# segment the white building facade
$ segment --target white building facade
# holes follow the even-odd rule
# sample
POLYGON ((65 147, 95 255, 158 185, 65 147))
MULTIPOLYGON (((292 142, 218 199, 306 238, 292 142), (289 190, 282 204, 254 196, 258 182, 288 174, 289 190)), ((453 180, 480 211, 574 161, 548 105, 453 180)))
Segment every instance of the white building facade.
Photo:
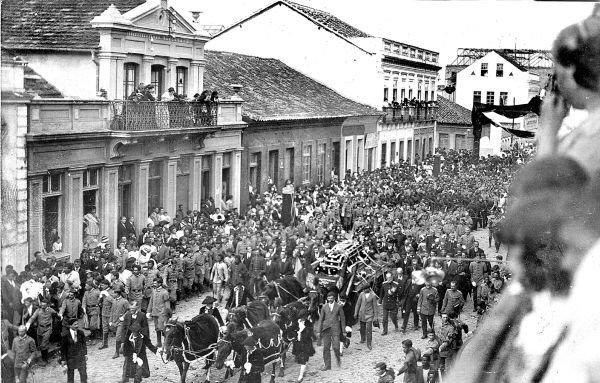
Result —
MULTIPOLYGON (((528 103, 532 97, 539 93, 539 75, 530 72, 506 55, 492 51, 457 73, 455 97, 456 103, 468 109, 472 109, 474 102, 496 105, 516 105, 528 103)), ((483 129, 480 145, 480 156, 491 154, 496 155, 501 154, 502 142, 502 128, 492 125, 483 129)), ((525 117, 512 120, 498 115, 496 122, 504 127, 525 130, 531 128, 525 123, 532 120, 525 117)))
MULTIPOLYGON (((285 0, 279 0, 218 33, 206 45, 207 49, 253 55, 266 58, 276 58, 312 78, 326 85, 345 97, 381 110, 391 116, 394 112, 385 110, 394 99, 401 102, 401 96, 411 99, 420 96, 422 101, 435 99, 438 53, 374 36, 357 29, 328 13, 285 0)), ((391 119, 379 123, 376 130, 357 135, 344 133, 341 154, 345 168, 340 172, 343 177, 345 170, 374 169, 401 159, 409 159, 412 151, 406 149, 416 121, 430 121, 429 125, 433 127, 432 112, 426 114, 430 119, 425 119, 425 113, 417 115, 416 109, 409 120, 407 108, 407 118, 402 120, 394 118, 394 124, 382 129, 391 119), (400 153, 401 140, 405 149, 400 153), (346 160, 344 152, 349 154, 346 160), (391 146, 395 146, 392 154, 391 146)))

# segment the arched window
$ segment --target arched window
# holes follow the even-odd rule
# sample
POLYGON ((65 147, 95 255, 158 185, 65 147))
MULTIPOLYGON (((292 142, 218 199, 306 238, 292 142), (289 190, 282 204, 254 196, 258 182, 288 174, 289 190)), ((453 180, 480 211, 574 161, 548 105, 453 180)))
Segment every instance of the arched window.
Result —
POLYGON ((124 94, 123 98, 125 99, 135 91, 138 81, 138 64, 132 63, 124 63, 124 74, 123 78, 124 84, 123 89, 124 87, 124 94))

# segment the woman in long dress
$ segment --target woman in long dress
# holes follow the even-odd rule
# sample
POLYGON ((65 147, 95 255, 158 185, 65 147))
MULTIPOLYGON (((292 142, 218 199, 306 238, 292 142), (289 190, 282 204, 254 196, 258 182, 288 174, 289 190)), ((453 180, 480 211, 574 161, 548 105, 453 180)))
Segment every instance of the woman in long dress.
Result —
POLYGON ((87 235, 93 239, 97 239, 100 233, 100 222, 98 217, 96 214, 96 208, 92 208, 91 211, 84 215, 84 222, 86 225, 86 231, 87 235))

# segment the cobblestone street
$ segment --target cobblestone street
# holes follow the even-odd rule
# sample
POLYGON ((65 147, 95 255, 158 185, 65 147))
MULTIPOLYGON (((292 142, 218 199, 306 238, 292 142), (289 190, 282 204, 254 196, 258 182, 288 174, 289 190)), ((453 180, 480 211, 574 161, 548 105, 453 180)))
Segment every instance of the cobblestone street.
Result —
MULTIPOLYGON (((361 343, 357 324, 353 330, 352 344, 344 352, 341 368, 337 368, 334 363, 331 371, 319 371, 323 365, 322 356, 322 347, 315 347, 317 353, 309 360, 305 382, 318 383, 362 382, 374 381, 374 365, 378 362, 383 361, 396 370, 400 367, 403 356, 401 352, 400 342, 405 339, 411 339, 416 347, 422 349, 425 341, 421 339, 421 330, 412 329, 412 317, 405 335, 391 330, 388 336, 382 337, 380 329, 374 328, 373 339, 373 350, 369 351, 365 344, 361 343)), ((88 346, 88 375, 90 383, 112 383, 121 381, 123 358, 111 359, 114 353, 115 341, 113 336, 109 341, 109 349, 98 350, 99 344, 95 343, 88 346)), ((163 364, 160 356, 148 353, 151 375, 145 382, 179 382, 178 370, 174 362, 163 364)), ((66 381, 66 376, 55 357, 49 366, 42 368, 36 366, 34 380, 38 383, 66 381)), ((203 297, 179 303, 175 314, 181 319, 188 319, 194 316, 200 308, 203 297)), ((286 373, 284 378, 276 378, 276 382, 294 382, 297 378, 300 366, 294 362, 290 349, 288 353, 286 373)), ((193 363, 188 373, 187 382, 204 382, 205 374, 200 363, 193 363)), ((496 256, 493 248, 487 248, 487 229, 475 231, 475 236, 490 259, 496 256)), ((467 323, 471 332, 475 325, 475 318, 471 318, 472 302, 469 297, 460 318, 467 323)), ((225 370, 211 369, 211 382, 222 382, 225 370)), ((271 365, 264 370, 263 381, 267 382, 270 377, 271 365)), ((156 341, 152 322, 150 332, 153 342, 156 341)), ((237 382, 239 373, 232 378, 228 378, 229 382, 237 382)), ((500 253, 506 258, 506 248, 501 246, 500 253)), ((441 317, 435 316, 435 326, 439 325, 441 317)), ((80 381, 76 372, 76 381, 80 381)))

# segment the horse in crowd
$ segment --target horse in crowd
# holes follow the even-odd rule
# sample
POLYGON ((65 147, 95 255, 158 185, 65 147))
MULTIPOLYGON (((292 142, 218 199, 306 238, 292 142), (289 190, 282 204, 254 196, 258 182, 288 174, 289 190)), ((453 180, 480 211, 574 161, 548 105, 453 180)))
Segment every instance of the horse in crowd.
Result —
POLYGON ((220 332, 219 324, 214 316, 207 314, 201 314, 188 321, 180 322, 175 318, 170 319, 167 323, 165 329, 164 352, 166 355, 166 362, 174 360, 179 370, 180 376, 180 383, 185 383, 186 378, 190 363, 196 360, 205 360, 206 378, 204 383, 210 383, 210 369, 215 359, 214 355, 217 351, 217 344, 220 332))
MULTIPOLYGON (((215 365, 216 369, 222 369, 227 363, 227 368, 243 368, 244 361, 247 360, 247 352, 244 346, 246 339, 250 337, 263 354, 265 367, 268 363, 272 363, 271 383, 275 383, 275 371, 277 363, 282 360, 282 355, 286 351, 281 333, 280 327, 272 320, 263 320, 257 325, 247 330, 246 329, 231 333, 227 333, 218 341, 215 365), (233 357, 232 364, 226 362, 226 360, 233 351, 233 357)), ((229 377, 229 370, 225 376, 229 377)), ((280 376, 283 376, 283 372, 280 372, 280 376)))
POLYGON ((236 332, 244 329, 248 329, 258 325, 263 320, 269 319, 269 310, 267 305, 263 302, 259 300, 249 302, 247 305, 233 308, 229 311, 227 318, 227 332, 230 333, 236 332))
POLYGON ((272 305, 276 300, 282 306, 292 302, 297 301, 306 295, 304 291, 304 288, 300 282, 293 276, 288 276, 266 283, 262 291, 262 295, 266 296, 272 305))

